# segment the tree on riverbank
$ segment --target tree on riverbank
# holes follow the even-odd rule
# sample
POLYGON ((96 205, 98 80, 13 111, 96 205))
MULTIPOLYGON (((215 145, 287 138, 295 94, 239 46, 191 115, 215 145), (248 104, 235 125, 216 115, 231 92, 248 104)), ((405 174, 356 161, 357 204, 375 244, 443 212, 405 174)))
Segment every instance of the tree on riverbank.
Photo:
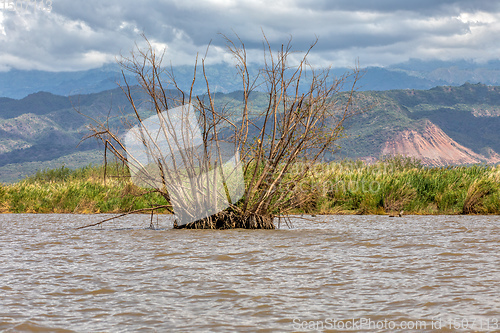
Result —
POLYGON ((358 67, 340 77, 333 77, 328 69, 317 70, 307 61, 316 41, 297 59, 297 53, 292 51, 291 39, 276 51, 264 36, 263 67, 255 76, 250 74, 245 44, 237 37, 233 40, 224 36, 229 53, 233 56, 242 86, 240 106, 232 106, 219 103, 205 72, 205 58, 196 63, 190 91, 183 91, 176 82, 175 73, 162 65, 164 54, 157 51, 145 36, 146 48, 138 48, 119 60, 123 73, 124 84, 122 88, 134 112, 134 119, 129 126, 135 138, 128 141, 110 128, 107 122, 95 121, 91 135, 104 143, 105 149, 129 166, 133 179, 161 194, 178 214, 178 210, 189 222, 177 226, 189 228, 274 228, 273 218, 280 218, 310 199, 314 192, 307 188, 315 176, 312 171, 315 164, 321 160, 326 152, 335 153, 338 147, 336 143, 343 135, 345 122, 361 110, 355 102, 355 88, 361 74, 358 67), (267 91, 264 107, 257 110, 252 106, 251 93, 257 89, 267 91), (142 95, 126 80, 125 72, 136 75, 142 95), (200 81, 206 86, 206 96, 193 95, 193 86, 200 81), (151 117, 145 118, 144 109, 150 111, 151 117), (218 207, 226 208, 219 212, 218 207))

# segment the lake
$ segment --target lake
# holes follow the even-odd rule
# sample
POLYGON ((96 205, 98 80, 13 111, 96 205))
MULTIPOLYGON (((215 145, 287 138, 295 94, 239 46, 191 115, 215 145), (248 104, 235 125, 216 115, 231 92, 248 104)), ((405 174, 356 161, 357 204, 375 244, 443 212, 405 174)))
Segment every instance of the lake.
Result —
POLYGON ((282 226, 277 230, 173 230, 171 215, 154 217, 155 230, 151 229, 149 215, 135 215, 108 222, 101 227, 77 230, 76 227, 99 221, 112 215, 0 214, 0 331, 25 332, 225 332, 336 331, 369 332, 500 331, 500 216, 405 216, 398 218, 383 216, 308 216, 308 220, 293 218, 293 229, 282 226))

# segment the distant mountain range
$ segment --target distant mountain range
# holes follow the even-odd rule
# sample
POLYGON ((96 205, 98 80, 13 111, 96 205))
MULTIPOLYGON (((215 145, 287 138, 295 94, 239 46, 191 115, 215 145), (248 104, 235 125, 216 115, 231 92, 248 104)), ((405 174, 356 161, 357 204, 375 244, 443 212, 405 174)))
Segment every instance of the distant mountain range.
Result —
MULTIPOLYGON (((401 154, 421 158, 425 164, 442 166, 456 164, 487 163, 500 163, 500 87, 466 83, 460 86, 441 86, 426 90, 408 89, 357 92, 364 102, 372 106, 371 110, 354 118, 346 126, 348 136, 340 141, 342 149, 336 156, 327 156, 327 159, 356 158, 371 161, 386 155, 401 154)), ((20 99, 0 98, 0 182, 10 182, 41 169, 61 166, 76 167, 103 162, 102 149, 94 139, 80 142, 89 132, 86 126, 91 122, 88 117, 104 120, 109 116, 109 126, 119 130, 123 128, 118 116, 130 114, 131 110, 123 93, 119 88, 105 91, 66 97, 42 91, 20 99)), ((216 102, 226 105, 237 105, 241 100, 241 92, 216 93, 216 102)), ((254 107, 258 109, 265 99, 265 93, 254 92, 251 96, 254 107)))
MULTIPOLYGON (((443 85, 459 86, 465 83, 481 83, 489 85, 500 85, 500 61, 491 61, 483 64, 470 61, 429 61, 411 60, 407 62, 387 67, 369 67, 364 69, 365 74, 360 84, 360 91, 379 91, 399 89, 428 89, 443 85)), ((12 70, 5 72, 0 72, 0 97, 6 97, 18 99, 24 98, 30 94, 42 91, 63 96, 94 93, 115 88, 123 79, 120 67, 116 64, 109 64, 102 67, 85 71, 69 72, 56 72, 12 70)), ((224 63, 207 66, 207 74, 214 90, 220 92, 227 93, 241 89, 241 85, 235 73, 233 66, 224 63)), ((174 66, 173 70, 181 88, 188 90, 191 84, 193 73, 193 66, 174 66)), ((196 94, 202 94, 206 91, 202 81, 195 88, 196 94)), ((334 75, 341 75, 350 69, 344 68, 332 68, 334 75)), ((250 71, 255 74, 259 69, 254 65, 250 65, 250 71)), ((127 74, 126 79, 132 83, 136 82, 134 77, 127 74)))

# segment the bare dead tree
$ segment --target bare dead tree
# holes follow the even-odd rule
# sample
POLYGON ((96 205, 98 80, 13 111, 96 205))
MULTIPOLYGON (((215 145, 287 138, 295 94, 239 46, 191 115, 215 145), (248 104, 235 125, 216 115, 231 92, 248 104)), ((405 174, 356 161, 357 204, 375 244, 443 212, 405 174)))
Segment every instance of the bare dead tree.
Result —
POLYGON ((357 83, 361 75, 358 67, 340 77, 334 77, 328 69, 315 70, 308 62, 308 57, 317 40, 293 64, 291 39, 276 51, 263 35, 264 65, 258 74, 251 76, 244 42, 237 36, 233 39, 223 36, 229 51, 234 57, 242 86, 242 99, 238 108, 218 104, 206 71, 205 58, 201 59, 201 65, 196 61, 190 91, 185 91, 179 87, 172 69, 162 65, 164 54, 159 54, 145 36, 146 48, 137 47, 129 56, 122 56, 120 60, 124 82, 122 88, 134 113, 136 143, 146 152, 144 156, 125 142, 125 138, 114 132, 103 122, 95 121, 91 136, 102 141, 107 149, 120 160, 127 163, 131 172, 142 185, 151 187, 165 197, 168 202, 175 202, 189 218, 191 222, 177 227, 198 228, 274 228, 273 218, 282 218, 309 199, 312 193, 304 191, 305 180, 314 178, 313 169, 326 152, 336 153, 338 141, 344 134, 344 126, 347 120, 361 111, 355 102, 357 83), (265 89, 266 107, 257 110, 252 104, 251 93, 265 89), (125 72, 132 73, 137 79, 145 101, 139 101, 133 86, 126 79, 125 72), (233 173, 240 160, 244 175, 243 186, 239 191, 233 191, 241 179, 233 173), (206 96, 196 96, 193 92, 194 85, 201 80, 206 88, 206 96), (190 119, 195 119, 200 132, 198 137, 190 119), (153 116, 144 120, 144 108, 148 109, 153 116), (233 157, 230 171, 226 172, 228 157, 233 157), (194 220, 200 211, 205 211, 201 218, 194 220), (196 75, 201 67, 201 79, 196 75), (158 137, 162 137, 164 143, 159 143, 158 137))

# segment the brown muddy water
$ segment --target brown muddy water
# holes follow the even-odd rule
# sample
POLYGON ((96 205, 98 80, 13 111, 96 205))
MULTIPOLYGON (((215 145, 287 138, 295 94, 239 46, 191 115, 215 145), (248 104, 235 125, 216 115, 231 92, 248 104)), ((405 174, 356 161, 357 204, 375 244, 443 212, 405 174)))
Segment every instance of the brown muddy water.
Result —
POLYGON ((318 216, 309 221, 294 219, 294 227, 275 230, 229 230, 221 231, 172 230, 171 216, 159 216, 157 230, 148 229, 149 216, 137 215, 106 223, 102 228, 75 230, 75 227, 94 222, 109 215, 7 215, 0 215, 0 330, 8 332, 205 332, 356 331, 363 332, 500 331, 500 216, 409 216, 398 218, 383 216, 318 216))

